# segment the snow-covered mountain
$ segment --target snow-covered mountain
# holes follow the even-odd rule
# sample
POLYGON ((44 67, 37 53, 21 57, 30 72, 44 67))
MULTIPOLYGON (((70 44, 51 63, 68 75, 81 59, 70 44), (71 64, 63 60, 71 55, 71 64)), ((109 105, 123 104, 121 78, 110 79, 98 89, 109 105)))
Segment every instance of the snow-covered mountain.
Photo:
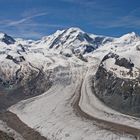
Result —
MULTIPOLYGON (((28 68, 25 67, 31 66, 37 68, 35 69, 40 69, 45 66, 42 66, 42 61, 43 63, 48 59, 48 55, 56 55, 56 54, 61 57, 65 56, 67 60, 67 57, 76 57, 80 58, 80 61, 90 61, 90 58, 94 57, 100 59, 100 62, 103 58, 103 57, 109 53, 115 54, 122 58, 126 59, 133 62, 134 60, 135 69, 140 68, 140 64, 138 60, 139 56, 140 44, 140 36, 133 32, 122 36, 118 38, 108 37, 86 33, 80 29, 78 28, 72 28, 74 27, 65 30, 59 31, 58 31, 51 35, 44 37, 40 40, 36 41, 30 40, 26 40, 19 38, 15 39, 8 35, 4 33, 0 33, 0 52, 1 72, 0 70, 1 76, 0 78, 2 82, 6 79, 9 79, 7 84, 5 85, 12 83, 17 83, 17 80, 11 80, 14 79, 18 79, 17 77, 15 78, 15 71, 17 71, 21 70, 21 66, 24 70, 25 72, 28 68)), ((114 67, 115 70, 115 64, 114 66, 113 61, 108 61, 106 70, 107 69, 108 69, 112 70, 108 67, 114 67)), ((120 73, 117 69, 116 73, 120 73)), ((126 75, 127 78, 131 75, 126 75)), ((136 74, 136 71, 132 72, 136 74)), ((20 79, 22 82, 21 78, 20 79)))
MULTIPOLYGON (((136 140, 140 133, 140 122, 139 118, 135 118, 128 115, 139 116, 140 114, 140 97, 139 93, 140 89, 140 60, 140 36, 133 32, 117 38, 91 34, 85 32, 78 28, 69 28, 69 29, 58 31, 53 34, 36 41, 30 40, 26 40, 19 38, 15 39, 3 33, 0 33, 0 111, 8 109, 11 113, 15 113, 20 119, 20 120, 45 137, 52 140, 79 140, 77 139, 90 140, 96 139, 105 140, 118 140, 122 139, 131 140, 136 140)), ((13 130, 15 126, 10 125, 13 130)))
POLYGON ((0 46, 4 46, 9 45, 14 47, 8 47, 8 49, 12 49, 12 48, 16 49, 25 50, 29 50, 30 47, 33 47, 35 49, 39 50, 43 49, 52 50, 59 53, 63 54, 67 53, 78 54, 86 55, 87 54, 95 52, 93 51, 98 51, 102 50, 103 51, 113 49, 119 46, 123 48, 127 45, 130 46, 136 44, 134 43, 138 43, 139 45, 140 37, 140 36, 133 32, 124 35, 119 38, 109 37, 98 35, 90 34, 85 32, 78 28, 73 27, 65 30, 59 30, 54 33, 54 34, 47 36, 44 37, 40 40, 35 41, 31 40, 26 40, 19 38, 14 39, 6 34, 2 33, 0 35, 0 43, 4 44, 0 46))
POLYGON ((0 41, 8 45, 10 44, 14 44, 15 42, 15 41, 12 37, 7 35, 8 34, 2 33, 0 33, 0 41))
POLYGON ((86 33, 80 29, 78 28, 70 28, 65 30, 59 31, 59 30, 57 31, 52 35, 45 37, 43 37, 39 42, 38 40, 35 44, 39 46, 43 46, 48 48, 51 49, 62 51, 62 52, 66 50, 64 49, 68 49, 72 50, 73 53, 78 53, 85 54, 94 51, 94 50, 108 42, 110 42, 114 39, 110 37, 99 36, 86 33))
MULTIPOLYGON (((95 81, 94 79, 94 84, 95 84, 94 88, 96 91, 98 97, 104 102, 108 105, 115 109, 124 113, 127 114, 138 116, 140 115, 139 104, 140 100, 140 93, 139 95, 140 87, 140 79, 139 81, 140 75, 140 60, 139 62, 140 56, 140 49, 139 51, 140 43, 140 37, 136 34, 134 32, 127 34, 119 38, 115 39, 115 41, 108 46, 104 46, 104 49, 106 49, 106 53, 110 46, 111 48, 112 49, 107 52, 109 53, 105 55, 102 60, 97 71, 95 81), (101 81, 105 81, 103 82, 101 84, 101 81)), ((101 47, 100 50, 102 50, 101 47)))

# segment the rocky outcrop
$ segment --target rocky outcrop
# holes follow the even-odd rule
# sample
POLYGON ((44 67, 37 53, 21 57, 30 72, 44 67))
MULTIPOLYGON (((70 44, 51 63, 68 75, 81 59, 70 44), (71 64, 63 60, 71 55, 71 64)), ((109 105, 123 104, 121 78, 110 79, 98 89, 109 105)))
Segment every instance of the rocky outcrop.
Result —
POLYGON ((93 80, 94 85, 93 88, 94 93, 107 105, 112 108, 117 110, 123 113, 136 116, 140 116, 140 77, 139 73, 137 77, 134 77, 133 72, 133 70, 135 66, 131 61, 126 59, 127 58, 120 58, 119 55, 111 53, 104 57, 99 67, 93 80), (112 70, 108 70, 105 66, 105 61, 112 58, 115 59, 115 66, 116 64, 117 68, 122 67, 127 70, 128 70, 127 76, 130 76, 130 78, 125 78, 125 75, 124 78, 122 73, 122 77, 121 77, 115 74, 116 68, 113 68, 113 66, 112 66, 112 70))
POLYGON ((40 41, 36 42, 35 45, 43 45, 49 48, 50 49, 54 49, 58 51, 62 51, 66 49, 70 49, 75 54, 86 54, 92 52, 104 44, 108 43, 113 41, 113 38, 109 37, 94 35, 87 33, 86 33, 83 31, 81 29, 72 27, 73 28, 65 29, 67 30, 58 31, 51 35, 47 37, 43 37, 40 41))
POLYGON ((0 140, 13 140, 15 139, 11 137, 6 134, 5 132, 1 131, 0 132, 0 140))
POLYGON ((0 41, 1 41, 8 45, 16 43, 15 42, 15 40, 10 36, 4 33, 0 33, 0 41))
MULTIPOLYGON (((15 70, 8 65, 9 69, 7 67, 6 71, 5 69, 0 68, 0 101, 0 111, 6 109, 10 106, 16 103, 21 100, 29 98, 42 94, 50 88, 52 83, 50 79, 51 73, 49 70, 45 71, 36 67, 35 68, 32 64, 25 62, 23 64, 21 63, 19 67, 15 67, 15 70), (11 71, 10 73, 8 72, 11 71), (13 69, 13 71, 11 70, 13 69)), ((18 66, 20 64, 14 64, 18 66)))
POLYGON ((10 59, 11 60, 15 63, 17 64, 21 62, 25 61, 25 60, 24 56, 12 57, 14 56, 8 55, 7 54, 6 59, 10 59))

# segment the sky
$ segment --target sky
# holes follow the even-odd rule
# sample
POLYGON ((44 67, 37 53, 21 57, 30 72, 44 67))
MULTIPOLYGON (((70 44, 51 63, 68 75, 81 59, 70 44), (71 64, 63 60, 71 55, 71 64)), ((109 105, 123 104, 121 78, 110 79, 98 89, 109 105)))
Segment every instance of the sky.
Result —
POLYGON ((95 34, 117 37, 129 32, 135 32, 140 35, 140 0, 0 0, 0 32, 4 32, 14 37, 20 37, 28 39, 39 39, 44 36, 54 33, 57 29, 61 30, 71 27, 78 27, 87 32, 95 34))

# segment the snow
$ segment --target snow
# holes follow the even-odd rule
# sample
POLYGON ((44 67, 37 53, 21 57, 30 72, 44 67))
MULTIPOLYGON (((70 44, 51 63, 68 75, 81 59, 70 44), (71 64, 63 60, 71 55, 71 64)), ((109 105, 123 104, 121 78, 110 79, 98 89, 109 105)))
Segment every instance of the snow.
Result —
POLYGON ((83 54, 85 52, 86 48, 86 46, 93 46, 91 47, 96 48, 102 45, 103 42, 107 41, 105 40, 108 39, 112 39, 111 37, 107 37, 101 36, 93 35, 86 33, 80 29, 75 27, 73 27, 68 29, 60 31, 59 30, 57 31, 53 34, 49 36, 45 37, 44 37, 39 41, 34 42, 32 45, 39 47, 50 48, 54 50, 52 51, 58 51, 60 52, 66 49, 70 49, 76 51, 74 50, 79 50, 79 53, 83 54), (97 40, 101 39, 103 41, 99 44, 97 43, 96 45, 95 41, 97 37, 98 38, 97 40))
POLYGON ((107 60, 103 62, 103 67, 108 71, 113 72, 114 76, 116 77, 130 79, 135 79, 139 77, 139 69, 135 68, 136 67, 133 68, 131 73, 133 74, 131 75, 132 74, 128 74, 130 70, 131 69, 128 69, 124 67, 116 65, 115 62, 116 61, 115 58, 111 58, 107 59, 107 60))
MULTIPOLYGON (((82 55, 87 45, 95 45, 82 36, 85 32, 78 28, 71 28, 66 30, 58 31, 52 35, 44 37, 40 40, 36 41, 17 39, 16 40, 15 44, 10 45, 0 42, 0 52, 5 52, 0 55, 1 72, 0 74, 3 79, 5 78, 3 74, 6 74, 8 79, 12 77, 18 69, 22 66, 22 72, 27 71, 29 74, 29 64, 38 69, 42 69, 46 72, 49 70, 53 72, 51 76, 53 83, 52 87, 47 91, 41 95, 22 101, 10 107, 9 110, 14 113, 25 123, 30 127, 41 133, 44 136, 52 140, 83 140, 105 140, 135 140, 136 138, 132 135, 126 133, 122 134, 117 131, 106 129, 102 123, 97 123, 95 119, 91 120, 85 117, 80 114, 79 107, 83 112, 92 117, 108 122, 129 127, 140 129, 140 119, 122 114, 105 106, 100 100, 99 101, 91 90, 91 79, 94 75, 103 57, 110 52, 117 54, 122 58, 124 57, 134 63, 133 73, 138 72, 137 68, 140 68, 140 51, 137 51, 136 46, 140 45, 140 39, 135 33, 131 33, 118 38, 99 36, 86 33, 87 34, 94 42, 96 37, 103 39, 103 41, 95 51, 85 54, 84 57, 88 59, 88 63, 83 62, 74 55, 72 49, 79 49, 82 55), (14 57, 17 57, 21 55, 25 58, 25 62, 17 64, 10 60, 6 59, 7 53, 14 57), (26 47, 26 51, 18 53, 19 47, 19 43, 26 47), (83 38, 81 40, 77 39, 77 35, 83 38), (66 53, 72 55, 71 57, 66 57, 66 53), (112 41, 105 42, 108 38, 112 41), (59 53, 62 52, 62 55, 59 53)), ((117 66, 114 59, 110 58, 104 62, 104 66, 108 71, 112 71, 114 75, 123 78, 136 79, 138 75, 131 77, 128 75, 122 76, 120 71, 128 72, 128 69, 117 66)))
MULTIPOLYGON (((120 140, 120 138, 122 138, 134 140, 135 138, 132 136, 127 134, 123 135, 119 133, 114 132, 101 128, 94 122, 82 117, 83 116, 76 115, 77 109, 75 108, 74 110, 73 104, 77 101, 79 94, 82 81, 83 78, 87 69, 84 67, 84 63, 80 65, 80 66, 74 63, 74 60, 72 63, 72 59, 68 60, 63 60, 63 61, 59 58, 58 60, 58 57, 54 58, 53 57, 50 59, 54 59, 55 62, 57 58, 57 62, 59 62, 59 65, 53 64, 50 67, 54 69, 58 67, 60 68, 54 74, 56 80, 55 80, 54 84, 49 91, 46 92, 42 95, 35 97, 34 98, 22 101, 15 105, 9 108, 9 110, 18 115, 19 118, 29 126, 38 131, 44 136, 52 140, 76 140, 80 139, 87 140, 93 140, 93 138, 96 140, 98 139, 103 140, 107 139, 108 140, 120 140), (61 67, 58 66, 62 64, 64 65, 64 61, 66 61, 65 64, 65 68, 61 67), (64 76, 59 76, 62 75, 64 76)), ((76 63, 81 63, 80 60, 76 63)))
POLYGON ((3 38, 5 34, 4 33, 0 33, 0 39, 2 39, 3 38))
POLYGON ((94 76, 97 70, 99 63, 100 62, 96 59, 97 60, 93 61, 92 65, 89 65, 89 69, 85 77, 83 87, 82 85, 81 97, 79 103, 80 108, 85 112, 91 116, 92 116, 99 119, 114 123, 122 125, 129 126, 131 127, 140 129, 140 119, 127 115, 122 114, 108 107, 98 99, 92 91, 91 86, 92 84, 90 79, 94 76))
POLYGON ((131 42, 139 40, 140 38, 135 32, 131 32, 131 33, 126 34, 119 38, 118 41, 119 42, 123 42, 127 44, 131 43, 131 42))

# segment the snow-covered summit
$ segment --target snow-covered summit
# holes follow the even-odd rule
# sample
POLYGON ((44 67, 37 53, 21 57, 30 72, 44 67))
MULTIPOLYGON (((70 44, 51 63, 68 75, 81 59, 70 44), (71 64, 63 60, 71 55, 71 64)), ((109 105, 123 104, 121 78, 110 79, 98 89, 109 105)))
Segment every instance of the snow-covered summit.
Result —
POLYGON ((30 47, 32 51, 34 49, 35 49, 39 51, 40 49, 42 50, 43 49, 44 51, 47 50, 54 52, 54 51, 58 53, 65 54, 66 52, 70 52, 77 55, 82 54, 82 55, 89 54, 92 52, 95 52, 96 50, 99 52, 109 52, 113 47, 115 51, 125 51, 134 46, 137 44, 139 45, 140 40, 140 36, 133 32, 131 33, 126 34, 118 38, 110 37, 106 36, 98 35, 87 33, 82 30, 81 29, 76 27, 71 27, 73 28, 68 28, 64 30, 57 30, 54 34, 47 36, 46 36, 39 40, 35 41, 31 40, 27 40, 20 38, 13 39, 13 38, 8 35, 4 33, 0 33, 0 38, 1 48, 5 47, 6 45, 6 48, 15 48, 15 50, 17 50, 16 48, 20 48, 28 50, 30 47))
POLYGON ((128 43, 128 44, 134 42, 135 41, 139 41, 140 40, 140 36, 134 32, 133 32, 126 34, 122 36, 119 38, 117 39, 121 42, 128 43))
POLYGON ((15 42, 15 40, 10 36, 4 33, 0 33, 0 41, 3 42, 8 45, 10 44, 14 44, 15 42))
POLYGON ((3 39, 5 35, 1 34, 2 41, 0 41, 0 85, 4 90, 8 91, 8 94, 1 94, 1 102, 0 109, 7 108, 15 103, 9 110, 14 113, 26 124, 39 132, 48 139, 66 140, 75 140, 79 139, 88 140, 92 140, 93 138, 103 140, 121 140, 119 139, 135 140, 135 138, 130 138, 123 133, 119 133, 121 128, 125 129, 131 127, 131 131, 136 128, 140 129, 140 120, 139 122, 135 119, 122 115, 111 109, 109 107, 122 109, 121 111, 125 113, 129 113, 133 115, 140 112, 140 97, 139 93, 140 89, 140 71, 139 73, 140 65, 140 40, 132 33, 119 38, 115 38, 98 35, 93 35, 85 32, 78 28, 73 27, 62 31, 59 30, 53 34, 42 38, 41 40, 35 41, 20 39, 16 39, 14 44, 8 44, 4 43, 3 39), (105 106, 95 95, 96 93, 100 93, 101 98, 108 99, 103 101, 113 104, 106 104, 110 107, 105 106), (88 120, 92 117, 101 121, 101 123, 93 123, 93 120, 88 120), (83 118, 83 113, 86 113, 87 118, 83 118), (116 129, 108 129, 117 125, 116 129), (112 52, 107 56, 108 52, 112 52), (100 61, 102 56, 104 59, 100 61), (30 97, 32 99, 25 100, 30 97), (37 96, 34 99, 33 96, 37 96))
POLYGON ((39 41, 37 41, 35 45, 39 46, 43 46, 48 48, 51 49, 62 51, 67 48, 68 49, 72 50, 75 53, 79 53, 83 54, 88 53, 93 51, 97 48, 106 43, 112 41, 112 39, 113 38, 109 37, 94 35, 90 34, 85 32, 79 28, 74 27, 64 30, 60 31, 60 30, 57 31, 53 34, 49 36, 45 37, 44 37, 39 41))
POLYGON ((0 33, 0 38, 3 38, 5 34, 1 32, 0 33))

